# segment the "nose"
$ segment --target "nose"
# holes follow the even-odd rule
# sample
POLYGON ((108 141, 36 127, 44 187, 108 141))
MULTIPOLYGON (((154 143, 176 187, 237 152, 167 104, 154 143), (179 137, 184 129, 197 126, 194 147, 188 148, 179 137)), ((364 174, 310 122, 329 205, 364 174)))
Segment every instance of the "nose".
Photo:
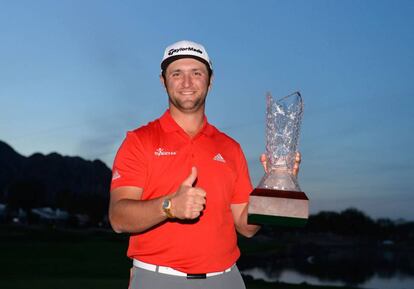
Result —
POLYGON ((190 87, 192 84, 192 79, 190 74, 184 74, 183 77, 183 86, 186 87, 190 87))

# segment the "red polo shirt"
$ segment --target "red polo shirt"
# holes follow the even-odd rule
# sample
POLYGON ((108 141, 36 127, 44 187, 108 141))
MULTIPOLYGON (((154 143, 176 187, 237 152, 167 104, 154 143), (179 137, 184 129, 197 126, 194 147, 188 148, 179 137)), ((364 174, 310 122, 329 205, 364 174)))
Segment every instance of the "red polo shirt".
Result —
POLYGON ((178 125, 167 110, 162 117, 128 133, 117 154, 114 163, 111 190, 123 186, 134 186, 143 188, 142 201, 174 193, 185 179, 190 175, 192 166, 197 167, 198 175, 196 186, 203 188, 206 192, 206 207, 199 219, 191 221, 169 220, 143 233, 131 235, 127 255, 145 262, 159 265, 168 266, 187 273, 214 272, 223 270, 234 264, 240 255, 231 209, 231 204, 248 202, 249 195, 252 189, 245 157, 238 143, 208 123, 206 117, 201 132, 191 139, 178 125))

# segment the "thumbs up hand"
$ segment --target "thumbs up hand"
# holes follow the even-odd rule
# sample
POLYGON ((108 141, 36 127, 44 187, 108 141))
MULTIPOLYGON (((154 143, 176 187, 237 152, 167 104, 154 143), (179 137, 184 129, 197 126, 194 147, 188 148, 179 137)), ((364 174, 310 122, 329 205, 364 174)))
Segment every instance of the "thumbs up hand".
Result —
POLYGON ((197 168, 193 166, 190 175, 183 181, 178 190, 171 198, 172 205, 171 210, 173 214, 176 218, 183 219, 195 219, 200 216, 201 212, 204 210, 204 206, 206 202, 206 193, 203 189, 198 187, 194 187, 193 185, 197 178, 197 168))

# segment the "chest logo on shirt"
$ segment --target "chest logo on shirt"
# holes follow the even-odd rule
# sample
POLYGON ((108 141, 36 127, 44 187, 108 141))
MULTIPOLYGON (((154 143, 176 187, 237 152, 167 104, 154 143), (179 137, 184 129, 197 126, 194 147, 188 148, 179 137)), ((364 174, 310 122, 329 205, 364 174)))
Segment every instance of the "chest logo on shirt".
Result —
POLYGON ((219 153, 215 156, 214 156, 213 160, 221 162, 226 163, 225 159, 224 159, 220 153, 219 153))
POLYGON ((163 148, 159 148, 154 151, 154 154, 159 157, 162 156, 170 156, 175 155, 178 153, 174 151, 164 151, 164 149, 163 148))
POLYGON ((121 176, 118 171, 119 170, 115 170, 113 173, 112 178, 113 181, 117 179, 121 178, 121 176))

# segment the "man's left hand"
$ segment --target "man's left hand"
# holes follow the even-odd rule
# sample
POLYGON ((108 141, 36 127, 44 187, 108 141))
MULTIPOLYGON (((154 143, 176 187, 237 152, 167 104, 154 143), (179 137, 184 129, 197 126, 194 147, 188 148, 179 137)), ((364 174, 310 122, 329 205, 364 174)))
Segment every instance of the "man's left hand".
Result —
MULTIPOLYGON (((292 171, 293 175, 296 176, 298 175, 301 161, 301 154, 300 152, 296 152, 295 160, 292 171)), ((265 153, 260 156, 260 162, 261 162, 265 172, 268 173, 267 160, 265 153)))

